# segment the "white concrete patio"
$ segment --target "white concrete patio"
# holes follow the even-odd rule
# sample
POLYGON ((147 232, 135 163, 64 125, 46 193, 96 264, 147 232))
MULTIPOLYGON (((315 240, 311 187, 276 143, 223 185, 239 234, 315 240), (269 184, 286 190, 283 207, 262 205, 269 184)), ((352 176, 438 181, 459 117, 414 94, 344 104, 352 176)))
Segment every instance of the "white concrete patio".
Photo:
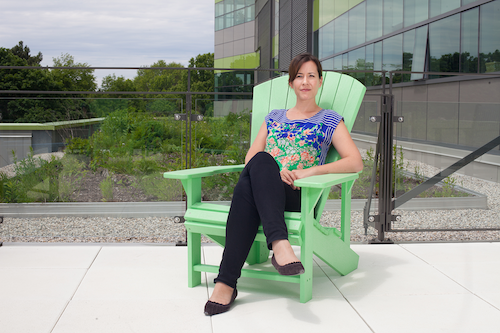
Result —
MULTIPOLYGON (((313 299, 302 305, 298 299, 298 285, 286 283, 242 278, 238 285, 239 295, 229 313, 208 317, 203 314, 203 307, 213 286, 214 274, 207 274, 201 286, 187 289, 186 247, 151 245, 60 245, 4 243, 0 250, 0 331, 5 332, 52 333, 175 332, 374 332, 378 333, 399 332, 500 332, 500 242, 494 243, 430 243, 387 245, 354 244, 353 248, 360 256, 359 269, 347 276, 341 277, 318 259, 315 264, 313 299)), ((205 262, 217 264, 222 251, 219 247, 208 245, 203 247, 205 262)))

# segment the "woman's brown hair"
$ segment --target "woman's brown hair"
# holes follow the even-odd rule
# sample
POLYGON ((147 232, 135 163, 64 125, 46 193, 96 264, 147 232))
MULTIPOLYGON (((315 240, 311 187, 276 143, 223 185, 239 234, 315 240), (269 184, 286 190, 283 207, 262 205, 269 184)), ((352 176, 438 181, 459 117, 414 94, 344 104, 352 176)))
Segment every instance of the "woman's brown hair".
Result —
POLYGON ((318 58, 309 53, 302 53, 293 58, 289 66, 289 81, 290 85, 293 82, 296 77, 299 70, 303 64, 307 62, 312 61, 316 64, 320 80, 322 77, 322 67, 320 62, 318 58))

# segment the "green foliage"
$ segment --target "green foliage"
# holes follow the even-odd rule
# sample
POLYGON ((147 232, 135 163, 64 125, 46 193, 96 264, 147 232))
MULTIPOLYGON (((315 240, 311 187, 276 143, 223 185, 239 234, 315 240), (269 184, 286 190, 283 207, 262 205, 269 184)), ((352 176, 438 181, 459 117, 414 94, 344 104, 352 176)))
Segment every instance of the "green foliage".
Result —
POLYGON ((114 182, 111 176, 109 176, 101 182, 99 186, 100 187, 103 199, 101 200, 106 201, 112 201, 113 199, 113 192, 114 182))
POLYGON ((86 164, 78 158, 69 154, 65 154, 61 161, 62 165, 62 170, 59 175, 59 201, 65 202, 66 201, 71 201, 71 197, 79 192, 84 184, 84 179, 88 172, 86 169, 86 164))

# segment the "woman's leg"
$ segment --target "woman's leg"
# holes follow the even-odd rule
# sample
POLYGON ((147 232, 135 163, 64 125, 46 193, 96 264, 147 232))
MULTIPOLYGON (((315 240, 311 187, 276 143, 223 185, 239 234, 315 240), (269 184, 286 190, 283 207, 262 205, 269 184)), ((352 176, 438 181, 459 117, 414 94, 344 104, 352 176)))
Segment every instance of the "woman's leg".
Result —
POLYGON ((233 193, 233 197, 226 227, 226 242, 222 261, 216 282, 222 282, 233 288, 236 286, 236 281, 240 277, 242 268, 255 238, 258 228, 261 222, 270 249, 274 240, 288 240, 288 233, 284 219, 284 210, 300 211, 300 193, 282 182, 279 172, 279 168, 272 156, 264 152, 260 152, 251 159, 243 171, 233 193))
MULTIPOLYGON (((219 274, 215 280, 216 284, 220 282, 231 288, 235 288, 237 280, 240 276, 242 268, 255 238, 260 223, 262 223, 269 247, 271 248, 274 241, 281 240, 287 240, 288 234, 284 218, 285 208, 294 211, 300 210, 300 193, 282 182, 279 172, 279 168, 272 156, 262 151, 253 157, 242 172, 239 180, 234 190, 233 197, 226 227, 226 242, 222 260, 220 265, 219 274)), ((229 293, 232 289, 225 288, 229 297, 229 293)), ((211 301, 216 301, 211 297, 211 301)), ((216 294, 216 289, 213 296, 216 294)))

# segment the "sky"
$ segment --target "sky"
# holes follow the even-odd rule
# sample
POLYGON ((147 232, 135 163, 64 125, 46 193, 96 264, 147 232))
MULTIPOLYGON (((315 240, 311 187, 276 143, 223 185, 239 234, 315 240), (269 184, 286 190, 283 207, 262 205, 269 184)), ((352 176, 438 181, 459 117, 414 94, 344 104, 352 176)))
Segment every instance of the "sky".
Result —
MULTIPOLYGON (((53 66, 53 58, 67 53, 73 56, 76 63, 85 63, 90 66, 99 67, 134 67, 149 66, 160 60, 180 63, 187 68, 189 59, 199 54, 214 53, 214 0, 98 0, 75 1, 71 0, 21 0, 17 1, 1 0, 0 11, 0 47, 11 48, 21 41, 30 48, 31 55, 36 55, 41 51, 43 56, 42 66, 53 66)), ((134 78, 136 70, 102 70, 95 73, 98 78, 114 73, 118 76, 134 78)))

